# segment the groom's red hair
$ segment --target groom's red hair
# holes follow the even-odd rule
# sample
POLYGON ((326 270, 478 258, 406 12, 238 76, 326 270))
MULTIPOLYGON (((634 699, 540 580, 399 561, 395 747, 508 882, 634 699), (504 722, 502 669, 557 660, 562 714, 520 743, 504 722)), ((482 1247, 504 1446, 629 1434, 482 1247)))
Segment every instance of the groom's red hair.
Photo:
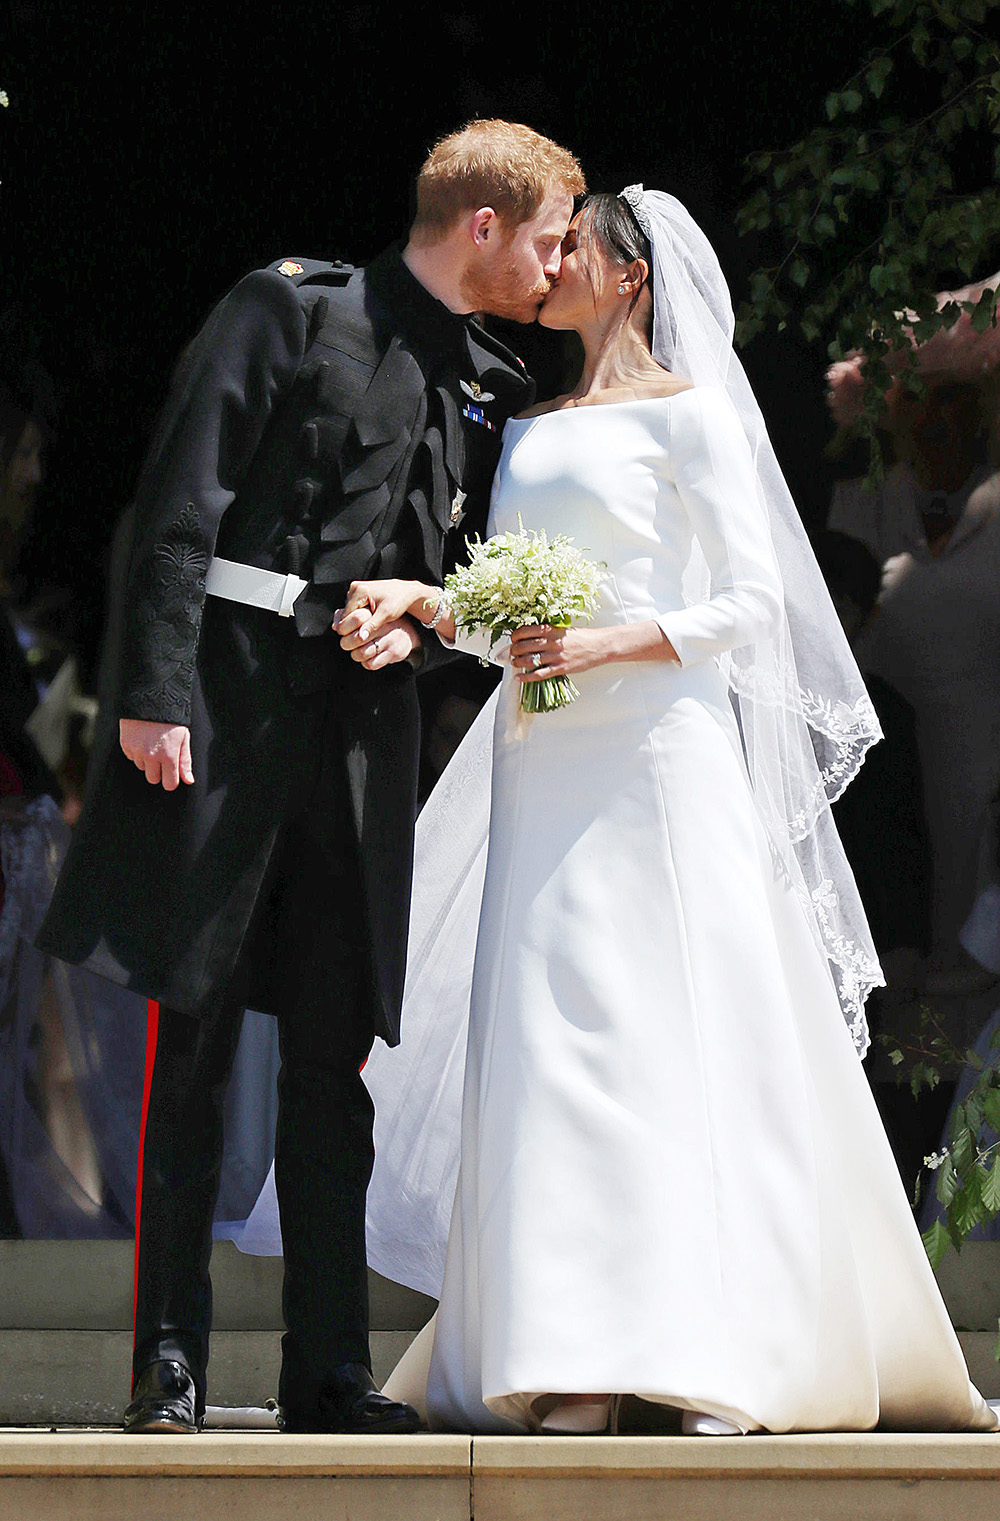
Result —
POLYGON ((584 194, 586 187, 580 164, 572 153, 526 126, 497 119, 477 120, 438 141, 426 160, 417 178, 417 212, 411 233, 416 242, 433 242, 445 235, 462 215, 489 205, 509 228, 534 217, 549 190, 560 187, 575 196, 584 194))

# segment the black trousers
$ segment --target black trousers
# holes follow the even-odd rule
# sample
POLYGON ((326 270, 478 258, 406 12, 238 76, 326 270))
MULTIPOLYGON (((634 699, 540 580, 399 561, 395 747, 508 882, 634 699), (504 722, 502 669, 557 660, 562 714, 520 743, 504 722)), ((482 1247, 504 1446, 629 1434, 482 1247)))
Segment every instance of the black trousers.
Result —
POLYGON ((146 1120, 138 1258, 134 1374, 158 1357, 186 1364, 204 1401, 212 1305, 210 1276, 211 1228, 222 1160, 222 1103, 240 1032, 247 987, 268 973, 282 1054, 274 1168, 284 1244, 283 1337, 279 1401, 302 1421, 312 1418, 328 1370, 347 1361, 369 1365, 365 1197, 374 1159, 372 1103, 359 1072, 374 1042, 369 1006, 370 958, 355 842, 338 755, 324 752, 307 789, 305 807, 283 826, 236 974, 208 1017, 195 1017, 162 1007, 146 1120))

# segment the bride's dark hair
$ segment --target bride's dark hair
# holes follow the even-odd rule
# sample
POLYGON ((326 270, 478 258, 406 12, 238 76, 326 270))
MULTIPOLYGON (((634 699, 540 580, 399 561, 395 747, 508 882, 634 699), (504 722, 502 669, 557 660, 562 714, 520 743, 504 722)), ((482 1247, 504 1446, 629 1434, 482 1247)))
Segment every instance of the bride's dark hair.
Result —
MULTIPOLYGON (((647 284, 652 297, 653 254, 649 240, 639 225, 628 203, 616 193, 595 193, 587 195, 581 208, 582 215, 579 230, 585 240, 594 239, 606 257, 613 261, 630 264, 642 259, 650 273, 634 292, 629 307, 629 315, 635 308, 647 284)), ((653 308, 650 298, 646 337, 652 343, 653 308)))

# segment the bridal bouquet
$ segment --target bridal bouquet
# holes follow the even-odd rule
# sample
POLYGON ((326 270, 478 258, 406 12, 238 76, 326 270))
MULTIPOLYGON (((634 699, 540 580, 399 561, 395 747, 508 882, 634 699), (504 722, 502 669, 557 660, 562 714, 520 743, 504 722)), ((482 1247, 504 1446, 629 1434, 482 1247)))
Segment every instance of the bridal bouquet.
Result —
MULTIPOLYGON (((567 626, 574 621, 589 621, 596 607, 598 586, 604 578, 604 568, 586 559, 563 534, 549 540, 544 532, 525 531, 519 520, 519 533, 508 532, 485 541, 467 541, 471 561, 445 578, 445 595, 457 625, 472 631, 484 629, 492 633, 492 643, 525 625, 567 626)), ((527 713, 546 712, 568 705, 580 694, 569 677, 559 676, 521 684, 520 708, 527 713)))

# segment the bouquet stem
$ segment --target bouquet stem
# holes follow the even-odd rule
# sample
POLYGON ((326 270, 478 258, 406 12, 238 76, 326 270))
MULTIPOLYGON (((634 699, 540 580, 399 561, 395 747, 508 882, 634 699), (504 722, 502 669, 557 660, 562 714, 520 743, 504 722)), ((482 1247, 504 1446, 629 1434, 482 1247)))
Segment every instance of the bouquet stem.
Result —
POLYGON ((528 713, 549 712, 568 705, 579 696, 578 690, 569 677, 562 676, 549 678, 536 682, 522 682, 519 703, 521 711, 528 713))

